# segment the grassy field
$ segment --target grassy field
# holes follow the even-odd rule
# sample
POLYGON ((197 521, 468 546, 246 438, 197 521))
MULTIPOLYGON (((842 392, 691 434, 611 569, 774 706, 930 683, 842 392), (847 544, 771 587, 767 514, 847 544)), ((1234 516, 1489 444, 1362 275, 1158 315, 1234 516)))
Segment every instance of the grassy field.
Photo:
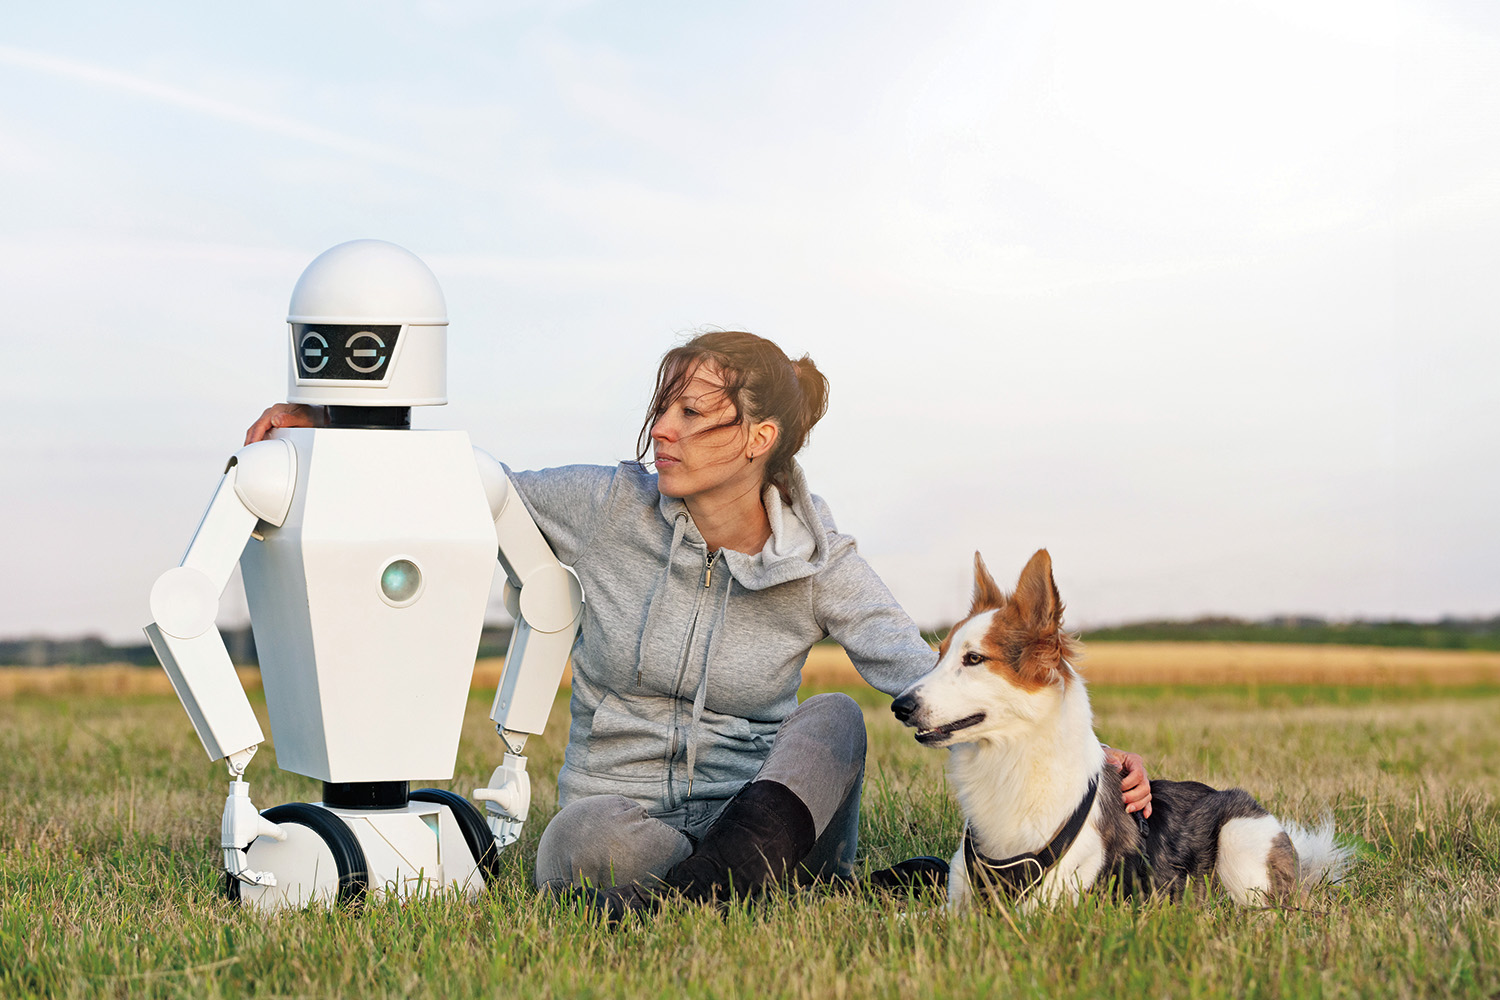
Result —
MULTIPOLYGON (((885 900, 855 893, 804 892, 727 912, 677 911, 613 933, 538 900, 529 886, 536 839, 555 806, 552 786, 567 725, 561 701, 546 737, 531 744, 537 803, 523 843, 504 857, 505 879, 474 903, 437 899, 402 906, 377 902, 358 915, 324 909, 263 919, 230 906, 218 895, 217 821, 226 784, 220 767, 207 763, 175 698, 162 694, 88 693, 77 679, 72 694, 17 694, 0 702, 0 996, 500 996, 905 997, 1500 996, 1500 685, 1469 679, 1459 685, 1351 686, 1253 680, 1214 687, 1206 674, 1188 688, 1095 685, 1100 736, 1145 754, 1154 774, 1243 785, 1279 814, 1310 821, 1330 811, 1340 828, 1366 847, 1352 877, 1295 910, 1239 910, 1220 897, 1135 905, 1094 898, 1079 907, 1008 919, 992 913, 952 921, 930 911, 932 900, 885 900)), ((950 854, 961 823, 942 780, 943 754, 922 749, 889 717, 884 696, 850 687, 867 709, 872 743, 862 822, 862 862, 874 868, 915 853, 950 854)), ((455 789, 466 792, 485 780, 501 751, 487 723, 488 694, 478 690, 470 702, 455 789)), ((258 805, 318 798, 315 782, 277 771, 264 751, 249 775, 258 805)))

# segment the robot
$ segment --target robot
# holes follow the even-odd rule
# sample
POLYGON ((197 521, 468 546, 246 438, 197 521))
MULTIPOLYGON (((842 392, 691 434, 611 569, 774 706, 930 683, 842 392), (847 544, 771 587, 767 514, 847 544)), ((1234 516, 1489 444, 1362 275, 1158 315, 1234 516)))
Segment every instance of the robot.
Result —
POLYGON ((497 461, 472 446, 464 431, 411 431, 410 407, 446 404, 446 304, 437 280, 419 258, 391 243, 361 239, 334 247, 311 262, 294 287, 288 315, 291 355, 288 401, 329 406, 329 427, 282 429, 232 456, 180 565, 163 573, 152 588, 147 635, 211 760, 225 760, 231 779, 220 826, 229 897, 265 911, 323 901, 353 903, 382 892, 405 897, 439 890, 475 894, 496 875, 498 851, 518 839, 529 809, 530 785, 523 749, 528 736, 542 732, 575 637, 583 607, 579 581, 558 562, 497 461), (516 623, 491 715, 506 750, 487 787, 474 791, 485 812, 451 791, 409 788, 412 780, 451 778, 497 551, 506 578, 505 603, 516 623), (322 803, 287 803, 261 812, 252 803, 244 772, 264 738, 213 619, 235 563, 241 565, 279 767, 323 781, 322 803))

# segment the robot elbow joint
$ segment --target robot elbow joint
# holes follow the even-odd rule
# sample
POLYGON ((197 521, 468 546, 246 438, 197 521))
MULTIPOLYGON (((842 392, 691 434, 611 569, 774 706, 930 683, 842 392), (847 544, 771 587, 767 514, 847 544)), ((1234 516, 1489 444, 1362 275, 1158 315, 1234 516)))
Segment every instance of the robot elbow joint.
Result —
POLYGON ((571 626, 576 620, 582 605, 582 593, 580 584, 574 575, 559 563, 539 568, 525 580, 519 594, 519 609, 522 617, 534 630, 542 632, 559 632, 571 626))

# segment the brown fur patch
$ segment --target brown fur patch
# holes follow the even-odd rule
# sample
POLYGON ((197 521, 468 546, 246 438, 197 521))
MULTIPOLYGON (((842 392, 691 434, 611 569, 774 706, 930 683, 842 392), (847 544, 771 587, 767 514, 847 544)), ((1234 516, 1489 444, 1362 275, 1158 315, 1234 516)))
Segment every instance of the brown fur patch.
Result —
POLYGON ((1299 864, 1297 852, 1287 833, 1283 830, 1273 838, 1267 859, 1267 864, 1271 897, 1278 901, 1286 901, 1292 898, 1296 889, 1299 864))
MULTIPOLYGON (((970 617, 987 610, 997 611, 983 641, 991 660, 990 669, 1005 672, 1005 676, 1024 690, 1035 691, 1055 684, 1060 679, 1066 684, 1074 675, 1066 661, 1078 656, 1079 648, 1074 638, 1062 630, 1061 622, 1064 606, 1052 576, 1050 554, 1043 548, 1035 553, 1023 571, 1013 594, 1007 596, 996 586, 978 553, 975 558, 975 592, 970 617)), ((946 655, 948 642, 945 638, 939 654, 946 655)))

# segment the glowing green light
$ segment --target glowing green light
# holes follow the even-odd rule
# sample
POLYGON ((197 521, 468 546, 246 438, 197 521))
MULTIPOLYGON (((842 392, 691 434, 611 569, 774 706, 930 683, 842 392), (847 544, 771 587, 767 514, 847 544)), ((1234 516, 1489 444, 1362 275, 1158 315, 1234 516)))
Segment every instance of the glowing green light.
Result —
POLYGON ((411 560, 400 559, 392 562, 385 568, 381 576, 381 589, 386 598, 393 603, 400 604, 411 600, 417 593, 421 583, 421 572, 411 560))

